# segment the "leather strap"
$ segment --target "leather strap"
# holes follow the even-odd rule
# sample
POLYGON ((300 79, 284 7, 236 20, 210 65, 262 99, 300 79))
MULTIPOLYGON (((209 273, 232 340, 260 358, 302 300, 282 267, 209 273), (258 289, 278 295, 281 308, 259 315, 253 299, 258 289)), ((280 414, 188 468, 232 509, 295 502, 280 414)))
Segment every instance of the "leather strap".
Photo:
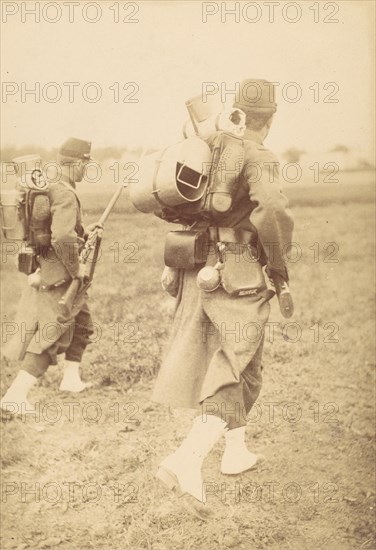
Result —
POLYGON ((253 234, 251 231, 244 230, 239 228, 234 228, 216 227, 211 226, 209 229, 210 236, 210 240, 216 242, 223 242, 243 244, 248 244, 251 242, 253 234))

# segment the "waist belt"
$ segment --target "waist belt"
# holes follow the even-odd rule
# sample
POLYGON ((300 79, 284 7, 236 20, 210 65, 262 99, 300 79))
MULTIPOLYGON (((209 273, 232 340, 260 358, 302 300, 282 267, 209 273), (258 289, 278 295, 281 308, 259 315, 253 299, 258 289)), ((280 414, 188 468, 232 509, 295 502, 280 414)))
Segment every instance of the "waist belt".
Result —
POLYGON ((242 244, 246 245, 250 244, 253 236, 253 232, 237 228, 213 227, 209 227, 210 240, 216 242, 220 242, 242 244))
POLYGON ((71 281, 73 279, 63 279, 59 281, 58 281, 55 283, 49 285, 45 285, 43 284, 39 287, 40 289, 40 291, 48 291, 53 290, 71 281))

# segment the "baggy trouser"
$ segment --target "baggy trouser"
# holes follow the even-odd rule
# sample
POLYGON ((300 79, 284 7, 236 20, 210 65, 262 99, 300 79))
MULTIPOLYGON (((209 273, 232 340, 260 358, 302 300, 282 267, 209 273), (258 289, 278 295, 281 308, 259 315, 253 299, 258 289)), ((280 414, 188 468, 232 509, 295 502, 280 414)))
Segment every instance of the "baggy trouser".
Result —
POLYGON ((213 396, 205 398, 202 402, 202 410, 203 414, 212 414, 218 416, 226 423, 229 430, 238 428, 247 424, 247 417, 258 397, 260 393, 262 385, 262 356, 263 342, 262 340, 257 351, 243 372, 241 373, 239 382, 229 384, 220 388, 213 396))
POLYGON ((89 309, 86 303, 85 303, 75 318, 73 324, 68 328, 66 332, 60 340, 56 342, 49 348, 39 354, 30 352, 26 352, 22 365, 22 369, 34 376, 39 377, 43 375, 51 364, 56 364, 56 354, 65 353, 65 359, 68 361, 80 362, 87 345, 91 342, 90 338, 94 332, 92 320, 89 309))

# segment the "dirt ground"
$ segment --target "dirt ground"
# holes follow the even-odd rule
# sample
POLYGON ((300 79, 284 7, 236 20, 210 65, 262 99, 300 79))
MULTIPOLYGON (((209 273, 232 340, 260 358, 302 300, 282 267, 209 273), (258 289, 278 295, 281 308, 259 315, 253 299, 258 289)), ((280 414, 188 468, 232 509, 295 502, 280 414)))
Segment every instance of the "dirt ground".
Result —
MULTIPOLYGON (((289 265, 296 311, 289 323, 282 318, 274 302, 267 330, 264 360, 264 384, 259 400, 248 419, 247 442, 250 449, 265 454, 267 461, 257 470, 237 476, 222 476, 219 467, 224 441, 218 443, 204 463, 204 477, 212 517, 205 523, 187 514, 180 498, 169 493, 154 477, 158 463, 182 440, 191 423, 191 411, 171 411, 150 401, 153 380, 160 363, 171 322, 173 302, 159 287, 165 226, 160 220, 134 213, 115 213, 108 224, 90 301, 98 331, 83 360, 83 376, 96 384, 84 394, 71 395, 57 391, 62 367, 52 367, 30 397, 38 403, 39 417, 25 421, 4 418, 1 426, 2 452, 2 549, 52 548, 75 549, 222 550, 226 549, 313 550, 369 550, 376 547, 374 536, 375 500, 374 465, 374 366, 373 240, 374 226, 372 200, 355 203, 351 201, 324 202, 314 207, 294 202, 296 257, 289 265)), ((2 323, 11 321, 22 282, 9 258, 4 263, 2 323)), ((1 388, 2 394, 13 379, 17 364, 3 361, 1 388)), ((89 207, 88 223, 95 218, 89 207)))

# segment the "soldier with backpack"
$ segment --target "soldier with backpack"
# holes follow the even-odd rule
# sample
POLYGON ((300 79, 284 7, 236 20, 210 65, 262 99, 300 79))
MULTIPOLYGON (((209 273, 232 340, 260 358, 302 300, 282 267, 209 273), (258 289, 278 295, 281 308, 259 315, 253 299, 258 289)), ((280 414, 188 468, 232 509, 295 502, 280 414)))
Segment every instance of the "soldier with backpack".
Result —
POLYGON ((259 395, 262 383, 262 355, 265 325, 269 316, 271 296, 277 294, 282 314, 289 318, 293 311, 288 285, 288 275, 283 255, 284 247, 291 242, 293 223, 287 200, 280 190, 277 158, 262 144, 269 132, 276 109, 274 85, 264 80, 248 79, 241 83, 230 116, 230 124, 221 131, 217 123, 218 117, 205 119, 205 101, 190 109, 197 134, 210 149, 211 155, 208 171, 203 170, 209 156, 203 145, 194 144, 197 153, 195 167, 189 156, 189 138, 181 146, 182 152, 175 169, 176 179, 173 186, 166 184, 168 152, 159 158, 154 177, 151 193, 143 200, 140 186, 134 194, 136 208, 150 212, 152 201, 156 204, 155 213, 168 221, 184 224, 183 230, 170 232, 167 236, 165 250, 165 269, 162 279, 162 286, 176 298, 176 307, 171 336, 156 383, 153 396, 154 400, 172 407, 196 408, 201 412, 195 419, 191 430, 178 449, 161 462, 156 476, 171 489, 176 489, 192 498, 197 512, 197 503, 205 503, 205 490, 201 470, 204 458, 221 436, 225 435, 226 445, 221 466, 222 474, 239 474, 256 466, 260 456, 248 450, 245 441, 246 417, 259 395), (267 282, 270 277, 275 292, 269 290, 267 282), (209 132, 215 120, 215 131, 209 132), (244 133, 239 131, 244 123, 244 133))
POLYGON ((22 220, 27 226, 27 246, 19 256, 19 269, 28 275, 29 285, 25 288, 19 304, 17 324, 19 329, 5 348, 4 355, 10 358, 22 360, 21 368, 1 401, 1 409, 16 414, 32 413, 35 409, 28 401, 28 392, 51 365, 57 364, 57 354, 65 353, 64 373, 60 386, 61 391, 80 392, 92 385, 81 380, 79 368, 82 356, 93 332, 91 317, 84 294, 75 304, 74 308, 66 318, 59 317, 59 302, 75 278, 82 281, 85 276, 85 266, 80 263, 80 254, 87 235, 83 227, 80 202, 76 192, 76 183, 83 179, 85 168, 90 159, 91 142, 70 137, 59 149, 57 158, 60 176, 59 181, 50 185, 45 192, 42 185, 35 177, 39 170, 34 170, 31 175, 34 185, 24 195, 21 202, 27 202, 22 220))

